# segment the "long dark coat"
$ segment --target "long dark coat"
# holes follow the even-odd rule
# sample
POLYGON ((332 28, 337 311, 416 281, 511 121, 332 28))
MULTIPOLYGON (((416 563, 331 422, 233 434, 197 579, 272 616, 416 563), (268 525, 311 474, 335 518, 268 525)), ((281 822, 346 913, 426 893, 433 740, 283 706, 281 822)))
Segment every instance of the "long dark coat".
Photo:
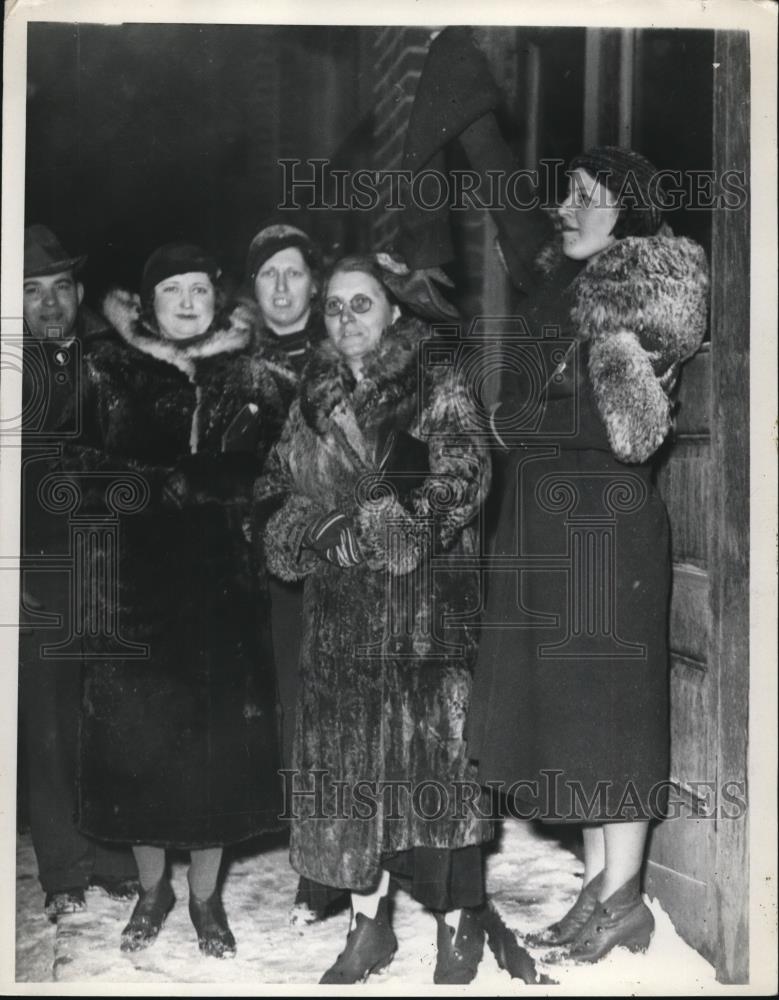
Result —
POLYGON ((217 329, 190 347, 166 343, 141 324, 130 324, 93 345, 86 357, 82 403, 83 434, 64 464, 84 494, 82 510, 92 517, 111 509, 118 524, 118 542, 100 536, 87 563, 87 579, 97 592, 86 621, 86 660, 80 756, 79 809, 82 830, 100 839, 150 844, 202 847, 236 842, 277 826, 280 808, 275 691, 265 583, 259 547, 253 544, 250 504, 251 484, 268 449, 279 434, 294 386, 291 374, 280 359, 251 348, 247 333, 217 329), (222 454, 224 433, 248 402, 257 405, 257 436, 241 453, 222 454), (110 492, 110 483, 128 481, 131 487, 110 492), (148 647, 145 657, 136 656, 139 645, 148 647), (123 656, 121 642, 135 645, 123 656))
POLYGON ((561 258, 553 243, 541 257, 542 270, 523 311, 528 326, 523 358, 537 362, 544 375, 533 381, 529 364, 509 365, 494 426, 510 445, 492 560, 503 572, 490 572, 469 731, 469 748, 483 781, 498 782, 526 814, 556 821, 646 818, 661 811, 669 751, 667 630, 670 577, 669 531, 665 507, 655 488, 650 460, 672 426, 671 390, 681 362, 696 350, 705 331, 707 272, 703 250, 688 239, 661 236, 620 240, 584 267, 561 258))
POLYGON ((466 806, 458 819, 453 781, 471 782, 471 791, 478 794, 463 738, 476 646, 475 622, 479 606, 478 578, 471 570, 448 567, 451 558, 477 555, 477 520, 490 478, 489 459, 469 423, 470 403, 451 369, 420 375, 419 344, 430 332, 421 322, 401 320, 387 331, 358 384, 329 343, 318 349, 304 375, 300 394, 269 466, 268 480, 283 484, 288 498, 269 522, 266 534, 269 570, 285 579, 305 577, 300 693, 293 759, 296 771, 288 785, 287 808, 292 815, 291 860, 296 870, 315 881, 360 891, 375 887, 382 857, 417 846, 457 848, 480 843, 491 836, 491 825, 466 806), (380 428, 391 425, 428 444, 429 474, 404 500, 375 481, 375 453, 380 428), (336 509, 352 517, 364 563, 344 570, 327 562, 300 544, 307 525, 336 509), (407 782, 394 787, 396 802, 382 796, 382 782, 407 782), (321 802, 296 793, 318 790, 321 802))

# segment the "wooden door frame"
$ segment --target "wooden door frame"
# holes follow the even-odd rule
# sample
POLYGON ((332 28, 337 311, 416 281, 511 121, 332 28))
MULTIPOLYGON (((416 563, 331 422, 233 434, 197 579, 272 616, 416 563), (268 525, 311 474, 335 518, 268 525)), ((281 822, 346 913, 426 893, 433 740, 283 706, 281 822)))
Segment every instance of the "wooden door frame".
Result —
MULTIPOLYGON (((712 455, 714 466, 711 496, 714 532, 712 540, 710 606, 712 614, 711 661, 716 664, 719 681, 719 708, 717 724, 717 780, 719 790, 730 779, 746 783, 748 759, 749 633, 749 483, 750 213, 748 206, 736 211, 717 210, 713 215, 711 276, 712 407, 711 412, 712 455)), ((745 809, 739 817, 717 819, 715 892, 717 977, 721 982, 744 983, 749 978, 749 867, 747 814, 745 809)), ((750 124, 750 83, 749 36, 747 32, 715 32, 713 166, 719 177, 727 169, 744 170, 749 178, 750 124)))

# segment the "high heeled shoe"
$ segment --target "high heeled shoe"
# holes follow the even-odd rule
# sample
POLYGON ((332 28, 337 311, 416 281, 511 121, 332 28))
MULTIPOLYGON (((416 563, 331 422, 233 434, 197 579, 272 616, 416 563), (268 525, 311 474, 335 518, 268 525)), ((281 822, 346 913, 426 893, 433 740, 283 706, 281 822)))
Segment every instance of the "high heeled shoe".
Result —
POLYGON ((122 952, 133 952, 146 948, 155 941, 167 916, 176 901, 170 882, 163 876, 155 886, 149 890, 140 889, 139 896, 130 918, 121 935, 120 948, 122 952))
POLYGON ((437 927, 437 959, 433 978, 436 985, 461 985, 471 983, 476 976, 483 954, 485 938, 485 932, 476 912, 472 909, 462 909, 456 930, 447 924, 442 914, 436 913, 437 927))
POLYGON ((389 965, 395 954, 398 943, 390 924, 387 898, 383 897, 380 901, 376 916, 373 920, 360 913, 356 915, 353 929, 348 933, 346 947, 335 962, 320 979, 320 984, 337 985, 348 985, 364 982, 371 973, 378 973, 389 965))
POLYGON ((575 940, 581 930, 585 925, 594 911, 598 901, 598 895, 603 879, 603 871, 601 871, 582 888, 576 900, 571 908, 560 920, 541 931, 526 936, 525 940, 530 946, 549 947, 570 943, 575 940))
POLYGON ((190 892, 189 903, 189 911, 192 922, 197 932, 199 949, 206 956, 222 959, 235 957, 237 949, 235 939, 228 925, 226 915, 218 891, 216 889, 208 899, 200 900, 190 892))
POLYGON ((633 952, 645 951, 649 945, 655 925, 653 915, 641 898, 639 874, 635 874, 606 900, 597 904, 592 914, 569 949, 569 957, 578 962, 592 963, 601 959, 615 947, 622 946, 633 952))

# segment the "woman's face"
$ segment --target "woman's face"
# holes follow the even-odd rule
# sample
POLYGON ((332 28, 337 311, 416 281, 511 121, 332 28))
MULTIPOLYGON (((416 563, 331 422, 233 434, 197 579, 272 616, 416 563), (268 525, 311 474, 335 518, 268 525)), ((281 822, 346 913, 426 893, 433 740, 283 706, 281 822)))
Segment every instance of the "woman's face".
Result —
POLYGON ((563 252, 567 257, 577 260, 587 260, 598 254, 614 242, 613 230, 619 214, 616 195, 580 167, 571 172, 568 195, 557 211, 562 224, 563 252))
POLYGON ((166 278, 154 287, 154 312, 160 331, 164 337, 173 340, 187 340, 205 334, 213 321, 215 309, 215 290, 209 275, 204 272, 189 272, 166 278))
POLYGON ((305 327, 310 312, 312 297, 316 292, 314 279, 299 247, 289 247, 279 251, 263 263, 255 279, 255 296, 267 326, 278 334, 297 332, 305 327))
POLYGON ((399 308, 389 302, 382 286, 372 275, 360 271, 350 272, 336 272, 329 281, 325 298, 325 323, 328 335, 340 354, 349 362, 358 362, 378 345, 383 331, 395 321, 399 314, 399 308), (336 310, 333 315, 328 315, 329 310, 336 310))

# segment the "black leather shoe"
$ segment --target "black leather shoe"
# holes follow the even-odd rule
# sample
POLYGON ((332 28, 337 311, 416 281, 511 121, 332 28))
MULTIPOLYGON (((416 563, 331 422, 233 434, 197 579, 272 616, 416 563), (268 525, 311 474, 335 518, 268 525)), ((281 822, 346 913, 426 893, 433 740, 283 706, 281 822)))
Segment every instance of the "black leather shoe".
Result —
POLYGON ((223 959, 235 957, 237 949, 235 939, 228 925, 226 915, 218 891, 217 889, 207 900, 201 901, 190 892, 189 903, 189 913, 198 936, 198 942, 201 953, 206 956, 223 959))
POLYGON ((649 945, 654 928, 654 919, 650 910, 642 900, 639 889, 639 876, 635 875, 605 901, 597 904, 591 916, 571 946, 568 956, 579 962, 596 962, 617 946, 623 946, 632 951, 645 951, 649 945))
POLYGON ((376 917, 372 920, 359 912, 355 918, 354 928, 348 933, 346 947, 337 960, 324 974, 320 980, 320 984, 339 985, 346 985, 364 982, 371 973, 377 973, 388 966, 393 958, 397 949, 397 940, 389 922, 388 898, 383 897, 379 904, 376 917))
POLYGON ((117 878, 95 874, 90 877, 89 886, 99 888, 110 898, 116 900, 130 900, 140 893, 140 884, 137 878, 117 878))
POLYGON ((123 952, 133 952, 146 948, 155 941, 168 914, 173 907, 175 900, 172 888, 164 876, 152 889, 146 891, 141 888, 138 900, 128 923, 122 932, 120 947, 123 952))
POLYGON ((438 925, 437 934, 437 959, 434 974, 434 983, 438 985, 458 985, 471 983, 476 976, 483 953, 485 933, 476 911, 463 908, 456 931, 447 924, 442 914, 435 914, 438 925))
POLYGON ((45 893, 44 910, 50 921, 55 923, 59 915, 86 911, 86 904, 84 890, 80 887, 45 893))
POLYGON ((598 901, 598 895, 603 879, 602 870, 583 888, 571 909, 558 921, 542 931, 534 934, 528 935, 525 939, 530 946, 555 946, 569 943, 574 941, 594 911, 598 901))

